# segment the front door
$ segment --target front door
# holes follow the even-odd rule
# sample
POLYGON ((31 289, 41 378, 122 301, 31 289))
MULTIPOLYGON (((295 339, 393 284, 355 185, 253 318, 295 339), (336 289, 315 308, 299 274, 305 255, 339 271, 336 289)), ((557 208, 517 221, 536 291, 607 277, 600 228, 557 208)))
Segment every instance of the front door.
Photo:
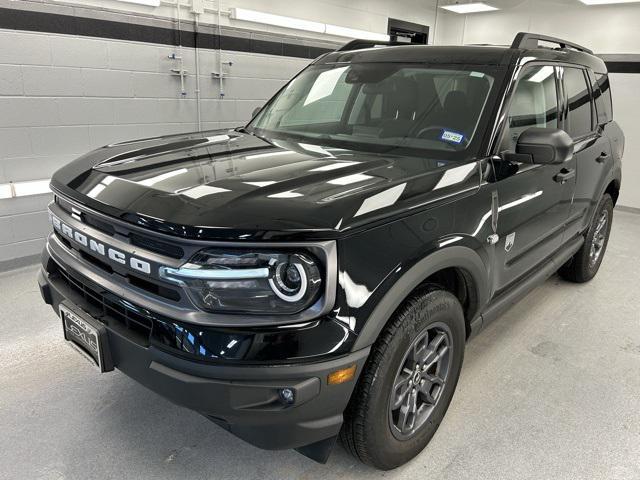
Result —
MULTIPOLYGON (((497 234, 499 238, 496 248, 495 258, 494 293, 498 294, 523 277, 561 247, 566 223, 570 213, 575 184, 576 163, 575 158, 561 165, 536 165, 500 160, 494 157, 495 180, 497 185, 498 199, 497 234), (558 173, 569 173, 567 180, 562 181, 558 173)), ((525 130, 532 127, 558 128, 559 105, 559 68, 549 65, 526 66, 520 73, 508 106, 504 131, 501 137, 499 152, 515 152, 515 145, 520 134, 525 130)))

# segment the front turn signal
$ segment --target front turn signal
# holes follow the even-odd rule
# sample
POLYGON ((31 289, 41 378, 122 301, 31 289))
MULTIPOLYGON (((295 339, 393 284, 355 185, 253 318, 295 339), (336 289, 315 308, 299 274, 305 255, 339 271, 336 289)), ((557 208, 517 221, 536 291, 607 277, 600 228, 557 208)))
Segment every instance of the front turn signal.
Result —
POLYGON ((327 377, 327 383, 330 385, 334 385, 343 383, 347 382, 351 380, 355 377, 356 370, 356 366, 355 364, 351 366, 340 370, 335 371, 331 373, 327 377))

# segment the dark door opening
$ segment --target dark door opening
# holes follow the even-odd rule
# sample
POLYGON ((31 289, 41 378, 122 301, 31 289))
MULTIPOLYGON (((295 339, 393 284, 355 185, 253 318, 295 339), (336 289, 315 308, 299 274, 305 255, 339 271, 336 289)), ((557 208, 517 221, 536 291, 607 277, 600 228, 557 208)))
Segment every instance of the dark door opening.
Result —
POLYGON ((429 26, 414 23, 396 19, 389 18, 388 23, 388 33, 391 38, 391 41, 404 43, 423 44, 427 44, 428 42, 429 26))

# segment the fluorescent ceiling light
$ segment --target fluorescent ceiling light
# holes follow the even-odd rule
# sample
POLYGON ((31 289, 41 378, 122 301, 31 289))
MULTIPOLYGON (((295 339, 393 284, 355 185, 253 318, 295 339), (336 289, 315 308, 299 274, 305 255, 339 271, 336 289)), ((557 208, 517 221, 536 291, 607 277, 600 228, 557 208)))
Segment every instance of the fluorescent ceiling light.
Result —
POLYGON ((303 194, 301 193, 290 191, 287 191, 279 193, 270 195, 269 194, 267 198, 279 198, 283 199, 290 198, 294 198, 303 196, 303 194))
POLYGON ((457 4, 442 6, 441 8, 460 14, 464 14, 491 11, 498 10, 498 8, 488 5, 482 2, 471 2, 473 3, 457 4))
POLYGON ((337 84, 340 78, 349 67, 345 66, 346 67, 333 68, 320 73, 314 82, 304 102, 303 106, 310 104, 331 95, 334 91, 337 84))
POLYGON ((333 154, 327 150, 322 147, 318 145, 311 144, 299 143, 299 146, 304 149, 308 151, 321 154, 329 157, 333 157, 333 154))
POLYGON ((87 193, 88 197, 96 199, 102 192, 106 187, 106 185, 100 183, 96 185, 87 193))
POLYGON ((156 7, 160 6, 160 0, 116 0, 118 1, 127 3, 131 3, 148 6, 156 7))
POLYGON ((353 38, 370 40, 377 41, 389 41, 390 37, 389 35, 343 27, 327 24, 326 27, 325 33, 331 35, 349 38, 353 38))
POLYGON ((528 79, 528 81, 536 83, 540 83, 546 79, 553 74, 554 71, 552 66, 543 66, 542 68, 528 79))
POLYGON ((158 183, 168 179, 188 172, 189 171, 185 168, 180 169, 168 172, 149 178, 136 182, 140 185, 145 186, 152 186, 158 183))
POLYGON ((18 197, 50 193, 49 183, 50 185, 50 179, 45 179, 43 180, 29 181, 21 182, 17 182, 13 184, 15 195, 15 197, 18 197))
POLYGON ((389 35, 372 32, 333 25, 290 17, 277 15, 241 8, 231 8, 231 19, 259 23, 281 27, 327 34, 332 35, 349 38, 354 38, 378 41, 390 41, 389 35))
POLYGON ((276 183, 276 181, 255 181, 249 182, 244 182, 243 183, 254 186, 262 188, 262 187, 266 187, 272 185, 276 183))
POLYGON ((198 199, 202 197, 225 192, 229 192, 230 190, 223 188, 207 185, 202 185, 194 187, 188 189, 177 192, 175 192, 194 199, 198 199))
POLYGON ((340 185, 342 186, 360 182, 368 180, 374 177, 364 174, 354 174, 342 177, 341 177, 328 181, 329 184, 340 185))
POLYGON ((476 163, 471 163, 464 165, 447 170, 443 175, 438 183, 434 188, 434 190, 447 187, 455 184, 460 183, 465 180, 472 171, 477 168, 476 163))
POLYGON ((0 199, 5 199, 12 198, 13 194, 12 196, 11 185, 7 183, 5 184, 0 184, 0 199))
POLYGON ((206 137, 208 143, 217 143, 229 140, 231 138, 227 135, 215 135, 210 137, 206 137))
POLYGON ((343 168, 359 163, 360 162, 352 161, 346 161, 348 162, 335 163, 326 165, 319 167, 314 168, 308 171, 314 172, 317 172, 330 171, 338 169, 343 168))
POLYGON ((294 154, 297 152, 293 151, 287 151, 289 150, 285 151, 280 151, 269 153, 257 154, 251 155, 247 155, 245 158, 248 160, 253 159, 270 157, 288 155, 294 154))
POLYGON ((359 209, 354 216, 355 217, 377 210, 388 207, 396 203, 404 191, 407 184, 404 183, 390 188, 365 199, 359 209))
POLYGON ((262 12, 240 8, 231 8, 231 18, 233 19, 265 24, 320 33, 324 33, 326 26, 322 23, 283 16, 270 14, 262 12))
POLYGON ((579 0, 583 3, 587 5, 604 5, 613 4, 632 3, 636 3, 640 1, 640 0, 579 0))

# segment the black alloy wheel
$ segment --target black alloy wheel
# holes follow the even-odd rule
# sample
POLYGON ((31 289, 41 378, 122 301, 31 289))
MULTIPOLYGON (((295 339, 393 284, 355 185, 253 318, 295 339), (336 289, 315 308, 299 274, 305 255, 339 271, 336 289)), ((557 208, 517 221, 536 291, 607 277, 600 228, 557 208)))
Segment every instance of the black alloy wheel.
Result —
POLYGON ((430 326, 417 336, 406 352, 400 368, 397 372, 389 405, 389 419, 392 432, 397 439, 404 440, 415 434, 425 423, 433 412, 446 385, 453 355, 452 350, 451 330, 443 323, 439 323, 430 326))

